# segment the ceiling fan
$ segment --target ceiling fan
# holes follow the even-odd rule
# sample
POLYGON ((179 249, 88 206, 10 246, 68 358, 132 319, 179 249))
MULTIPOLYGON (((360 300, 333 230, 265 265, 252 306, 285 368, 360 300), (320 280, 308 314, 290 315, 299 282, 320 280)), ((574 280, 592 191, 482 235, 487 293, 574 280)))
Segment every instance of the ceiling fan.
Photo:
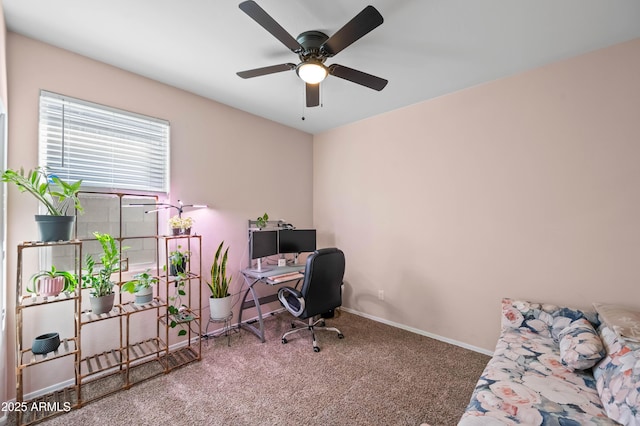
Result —
POLYGON ((239 8, 276 38, 294 53, 298 55, 300 61, 298 64, 288 63, 253 69, 236 73, 244 79, 285 71, 296 70, 297 75, 305 82, 306 90, 306 107, 314 107, 319 105, 319 83, 329 75, 335 76, 375 90, 380 91, 387 85, 388 81, 373 75, 338 64, 324 65, 326 59, 332 57, 383 23, 383 18, 376 8, 372 6, 367 6, 350 21, 330 37, 319 31, 306 31, 302 33, 295 39, 254 1, 245 1, 239 4, 239 8))

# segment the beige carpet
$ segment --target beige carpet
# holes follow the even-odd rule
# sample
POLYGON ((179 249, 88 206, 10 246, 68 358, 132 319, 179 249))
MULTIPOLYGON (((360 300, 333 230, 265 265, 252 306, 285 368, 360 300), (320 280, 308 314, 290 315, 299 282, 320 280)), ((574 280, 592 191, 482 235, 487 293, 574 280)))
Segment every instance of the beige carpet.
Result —
POLYGON ((326 322, 341 329, 346 338, 338 339, 334 333, 319 332, 321 351, 314 354, 309 335, 304 332, 292 337, 286 345, 281 343, 280 335, 290 328, 290 316, 284 313, 268 317, 266 321, 266 343, 260 343, 257 337, 245 330, 232 335, 230 348, 224 337, 203 342, 203 360, 162 376, 155 378, 42 423, 48 425, 166 425, 418 425, 425 423, 432 425, 455 425, 466 407, 475 384, 489 357, 344 312, 338 312, 335 318, 326 322))

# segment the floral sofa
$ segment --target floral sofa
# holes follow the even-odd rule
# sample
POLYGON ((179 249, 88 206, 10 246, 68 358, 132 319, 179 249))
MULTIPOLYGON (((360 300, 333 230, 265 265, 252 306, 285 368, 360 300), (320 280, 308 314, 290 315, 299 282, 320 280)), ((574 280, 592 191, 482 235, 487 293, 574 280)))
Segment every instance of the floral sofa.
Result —
POLYGON ((640 425, 640 313, 612 305, 595 304, 596 312, 564 308, 550 305, 502 299, 502 331, 493 356, 479 379, 468 406, 459 423, 463 426, 515 424, 538 425, 640 425))

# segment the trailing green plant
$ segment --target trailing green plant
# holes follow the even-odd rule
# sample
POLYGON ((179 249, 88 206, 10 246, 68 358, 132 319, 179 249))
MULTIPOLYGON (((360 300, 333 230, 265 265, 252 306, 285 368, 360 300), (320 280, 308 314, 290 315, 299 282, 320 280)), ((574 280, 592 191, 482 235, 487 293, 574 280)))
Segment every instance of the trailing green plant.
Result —
POLYGON ((262 229, 266 227, 268 223, 269 217, 267 213, 265 212, 263 216, 261 216, 256 219, 257 223, 257 226, 262 229))
POLYGON ((151 275, 150 269, 148 269, 143 272, 138 273, 133 276, 133 280, 129 281, 122 285, 122 290, 131 293, 135 293, 141 290, 149 288, 153 285, 158 284, 158 278, 151 275))
POLYGON ((25 174, 23 167, 18 170, 7 169, 2 174, 2 181, 15 184, 21 192, 27 192, 31 194, 46 207, 49 215, 56 216, 64 216, 68 214, 69 209, 73 207, 79 212, 83 211, 80 200, 77 196, 82 181, 68 183, 62 180, 58 176, 48 173, 47 167, 37 167, 25 174))
POLYGON ((31 279, 33 286, 32 288, 26 288, 27 292, 32 293, 37 293, 36 282, 41 278, 51 278, 62 277, 64 281, 64 287, 62 291, 67 292, 74 292, 77 285, 78 280, 78 276, 68 271, 57 270, 53 264, 50 271, 44 270, 37 273, 32 276, 31 279))
POLYGON ((178 278, 176 282, 175 293, 174 295, 169 297, 170 303, 167 308, 169 320, 168 322, 170 327, 174 328, 180 325, 181 329, 178 333, 178 336, 182 336, 188 334, 184 326, 184 322, 179 322, 178 320, 181 308, 187 309, 189 307, 181 302, 181 296, 186 296, 185 287, 185 281, 187 277, 184 272, 179 272, 177 276, 178 278))
POLYGON ((115 283, 111 279, 111 275, 120 270, 120 253, 117 243, 111 235, 94 232, 93 234, 101 245, 103 252, 100 258, 101 270, 94 272, 96 263, 91 254, 88 254, 85 259, 86 269, 86 273, 82 276, 84 288, 90 288, 91 295, 94 297, 100 297, 112 294, 115 283))
MULTIPOLYGON (((168 258, 169 264, 173 270, 169 274, 176 276, 175 285, 175 291, 174 295, 168 297, 170 303, 167 308, 168 319, 168 323, 171 328, 182 327, 177 336, 182 336, 187 334, 185 327, 185 321, 179 321, 179 317, 182 309, 188 309, 187 305, 183 304, 181 300, 182 296, 186 296, 185 283, 188 277, 186 271, 182 269, 186 264, 190 257, 191 251, 183 251, 181 246, 177 245, 176 250, 170 252, 168 258)), ((167 271, 167 265, 164 265, 162 270, 167 271)))
POLYGON ((191 254, 190 251, 182 251, 179 244, 175 250, 170 252, 169 255, 169 263, 178 274, 185 271, 180 269, 185 267, 187 262, 189 259, 191 254))
POLYGON ((211 281, 207 283, 210 290, 212 298, 222 298, 228 296, 229 285, 231 281, 231 277, 227 277, 226 272, 226 266, 228 258, 228 253, 229 247, 226 248, 222 257, 220 257, 223 247, 225 241, 222 241, 216 251, 211 269, 211 281))

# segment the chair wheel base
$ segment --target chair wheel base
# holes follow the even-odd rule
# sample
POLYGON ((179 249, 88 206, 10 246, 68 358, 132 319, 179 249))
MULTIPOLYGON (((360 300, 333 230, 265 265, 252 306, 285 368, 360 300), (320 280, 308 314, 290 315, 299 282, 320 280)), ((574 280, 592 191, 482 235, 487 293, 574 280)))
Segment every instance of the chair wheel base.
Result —
POLYGON ((341 333, 339 333, 338 336, 339 339, 343 339, 344 337, 345 336, 341 333))
POLYGON ((282 344, 284 344, 288 343, 288 340, 286 338, 282 338, 282 344))
POLYGON ((320 348, 316 346, 313 347, 314 352, 320 352, 320 348))

